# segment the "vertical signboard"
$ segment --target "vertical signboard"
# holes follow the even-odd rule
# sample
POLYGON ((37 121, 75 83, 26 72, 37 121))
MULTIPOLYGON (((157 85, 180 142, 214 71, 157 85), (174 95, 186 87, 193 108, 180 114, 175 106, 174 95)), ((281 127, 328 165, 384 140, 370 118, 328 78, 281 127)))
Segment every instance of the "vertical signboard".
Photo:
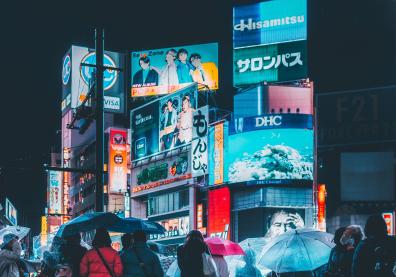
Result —
POLYGON ((192 134, 193 136, 191 152, 192 158, 192 176, 195 177, 201 176, 207 174, 208 166, 208 134, 209 110, 208 105, 200 108, 193 113, 193 130, 192 134))
POLYGON ((41 240, 41 245, 46 245, 47 243, 47 237, 48 227, 47 220, 47 216, 42 216, 41 219, 41 232, 40 236, 41 240))
POLYGON ((10 201, 9 201, 7 197, 5 200, 5 217, 10 221, 12 225, 16 226, 18 224, 17 219, 17 211, 16 209, 10 201))
POLYGON ((127 131, 122 129, 117 129, 111 128, 109 138, 109 172, 108 176, 109 192, 113 192, 120 193, 126 191, 127 183, 127 131))
POLYGON ((321 231, 326 232, 326 186, 323 184, 319 184, 318 187, 317 205, 318 209, 318 229, 321 231))
POLYGON ((62 192, 62 172, 60 171, 48 171, 48 213, 51 214, 61 214, 62 212, 63 193, 62 192))
POLYGON ((208 195, 208 228, 207 226, 208 235, 212 237, 220 237, 226 239, 230 239, 230 235, 229 230, 231 215, 231 200, 230 191, 228 187, 218 188, 220 189, 209 190, 208 195))
POLYGON ((214 179, 214 183, 215 185, 222 184, 224 181, 224 124, 222 123, 214 126, 214 179))
POLYGON ((394 229, 394 213, 388 212, 386 213, 382 213, 382 215, 386 223, 387 229, 387 231, 388 235, 392 235, 393 236, 395 234, 394 229))
POLYGON ((61 107, 62 113, 66 113, 67 112, 67 108, 70 108, 71 100, 71 70, 72 66, 71 55, 71 50, 69 50, 65 55, 63 58, 62 67, 62 98, 61 107))

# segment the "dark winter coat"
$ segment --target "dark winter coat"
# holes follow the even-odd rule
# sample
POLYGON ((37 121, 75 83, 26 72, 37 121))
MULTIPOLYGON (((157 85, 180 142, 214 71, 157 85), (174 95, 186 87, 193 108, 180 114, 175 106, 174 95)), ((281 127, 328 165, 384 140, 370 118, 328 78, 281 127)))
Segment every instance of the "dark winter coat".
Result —
POLYGON ((354 249, 352 249, 348 250, 345 246, 340 245, 336 245, 331 251, 329 260, 328 265, 328 272, 333 273, 337 273, 341 274, 346 277, 352 276, 351 275, 352 263, 354 251, 354 249))
MULTIPOLYGON (((393 261, 396 261, 396 241, 394 237, 387 236, 380 238, 368 238, 360 242, 356 249, 353 257, 352 272, 352 277, 371 277, 376 275, 374 270, 378 259, 377 258, 375 251, 376 248, 380 247, 387 250, 390 254, 393 261)), ((386 276, 387 275, 382 274, 382 277, 394 276, 392 275, 386 276)))
POLYGON ((203 270, 203 266, 202 253, 206 252, 209 253, 209 251, 205 243, 198 240, 193 240, 184 245, 179 247, 177 251, 177 259, 179 268, 181 273, 181 277, 203 277, 204 275, 203 270))
POLYGON ((62 255, 62 262, 68 263, 72 266, 73 276, 74 277, 79 277, 80 275, 80 263, 83 257, 87 251, 87 249, 78 244, 66 244, 62 247, 61 251, 62 255))

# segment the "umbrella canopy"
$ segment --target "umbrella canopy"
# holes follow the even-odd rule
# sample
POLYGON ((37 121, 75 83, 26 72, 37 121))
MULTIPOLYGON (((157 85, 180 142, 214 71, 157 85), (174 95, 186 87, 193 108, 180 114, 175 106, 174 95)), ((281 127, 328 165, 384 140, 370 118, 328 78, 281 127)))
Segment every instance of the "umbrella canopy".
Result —
POLYGON ((76 233, 89 231, 100 228, 106 228, 110 230, 110 226, 115 226, 120 224, 121 220, 118 216, 112 213, 106 212, 96 212, 94 213, 87 213, 73 219, 62 225, 59 229, 56 235, 58 237, 64 237, 76 234, 76 233))
POLYGON ((277 273, 295 272, 302 271, 312 271, 327 263, 328 261, 331 249, 334 245, 332 242, 333 235, 323 232, 308 228, 306 229, 299 229, 288 232, 278 236, 266 244, 260 257, 258 264, 270 269, 277 273))
POLYGON ((175 260, 169 267, 167 271, 166 272, 165 276, 168 277, 180 277, 181 275, 181 273, 178 266, 177 260, 175 260))
POLYGON ((131 217, 129 218, 121 219, 115 224, 108 228, 111 231, 123 233, 133 233, 138 231, 142 231, 146 233, 147 234, 162 234, 166 231, 164 227, 158 223, 147 220, 131 217))
POLYGON ((234 255, 243 255, 245 254, 243 250, 240 245, 231 241, 216 237, 209 237, 211 238, 206 238, 205 241, 209 248, 212 254, 215 255, 229 256, 234 255))
POLYGON ((19 240, 24 239, 22 238, 26 237, 30 230, 30 228, 18 226, 8 226, 0 230, 0 244, 1 242, 2 244, 4 235, 11 233, 17 236, 18 236, 19 240))

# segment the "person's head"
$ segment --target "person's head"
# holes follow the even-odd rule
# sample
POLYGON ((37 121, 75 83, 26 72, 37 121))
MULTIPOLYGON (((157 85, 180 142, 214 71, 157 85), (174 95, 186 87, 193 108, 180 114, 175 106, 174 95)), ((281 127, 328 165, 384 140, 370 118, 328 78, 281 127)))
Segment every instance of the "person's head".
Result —
POLYGON ((134 243, 135 242, 144 242, 144 244, 147 240, 147 237, 145 233, 142 231, 138 231, 133 234, 134 243))
POLYGON ((9 233, 3 236, 3 242, 1 246, 1 249, 6 249, 11 250, 14 243, 18 241, 18 236, 15 235, 11 233, 9 233))
POLYGON ((56 266, 55 277, 72 277, 73 272, 72 269, 72 265, 67 263, 63 263, 56 266))
POLYGON ((125 234, 121 237, 122 248, 123 247, 124 249, 128 249, 132 244, 132 235, 128 233, 127 233, 125 234))
POLYGON ((93 240, 92 242, 92 246, 95 248, 110 247, 111 247, 111 240, 109 234, 106 229, 102 228, 98 228, 100 229, 97 229, 93 240))
POLYGON ((201 55, 197 53, 193 53, 193 55, 192 53, 189 60, 191 64, 192 65, 196 68, 199 68, 201 65, 201 55))
POLYGON ((168 99, 167 103, 167 107, 168 111, 172 111, 173 107, 173 104, 172 99, 168 99))
POLYGON ((166 54, 165 59, 168 64, 174 63, 175 59, 176 59, 177 53, 175 49, 171 49, 166 52, 166 54))
POLYGON ((81 241, 81 237, 80 233, 75 234, 70 236, 68 236, 64 238, 67 245, 68 244, 80 245, 81 241))
POLYGON ((343 234, 346 229, 346 227, 341 227, 336 230, 334 235, 333 240, 336 245, 341 245, 341 244, 340 240, 343 235, 343 234))
POLYGON ((351 225, 347 227, 343 233, 342 237, 340 239, 340 243, 345 246, 350 247, 356 247, 357 245, 363 237, 363 233, 360 226, 356 225, 351 225))
POLYGON ((182 107, 183 111, 186 111, 191 107, 190 102, 190 97, 188 96, 184 96, 182 100, 182 107))
POLYGON ((266 235, 267 238, 273 238, 284 233, 288 231, 294 230, 298 228, 303 228, 304 226, 304 221, 302 217, 296 212, 296 213, 288 211, 282 211, 284 210, 281 211, 276 213, 272 216, 269 229, 266 235))
POLYGON ((150 65, 150 59, 148 57, 144 56, 142 57, 140 57, 139 62, 140 67, 144 70, 148 69, 150 65))
POLYGON ((364 230, 366 236, 369 237, 374 237, 378 238, 379 237, 383 237, 387 235, 387 228, 386 223, 382 216, 378 214, 379 215, 372 215, 367 219, 364 230))
POLYGON ((188 243, 190 241, 195 241, 193 240, 200 241, 204 242, 204 238, 201 232, 197 230, 193 230, 189 232, 186 237, 186 243, 188 243))
POLYGON ((187 59, 188 53, 186 49, 182 48, 180 49, 179 50, 177 54, 177 57, 179 61, 185 63, 187 59))

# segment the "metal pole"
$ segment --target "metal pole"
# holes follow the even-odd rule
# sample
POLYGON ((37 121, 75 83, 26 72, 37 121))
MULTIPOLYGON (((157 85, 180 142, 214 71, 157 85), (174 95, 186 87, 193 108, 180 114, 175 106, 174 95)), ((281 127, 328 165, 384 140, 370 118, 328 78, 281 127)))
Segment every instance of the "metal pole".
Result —
POLYGON ((104 120, 103 105, 104 101, 103 90, 103 74, 104 76, 103 67, 104 43, 104 32, 103 28, 96 28, 95 33, 96 64, 96 130, 96 203, 96 212, 103 212, 104 208, 104 176, 103 172, 104 158, 104 141, 103 137, 104 127, 104 120))

